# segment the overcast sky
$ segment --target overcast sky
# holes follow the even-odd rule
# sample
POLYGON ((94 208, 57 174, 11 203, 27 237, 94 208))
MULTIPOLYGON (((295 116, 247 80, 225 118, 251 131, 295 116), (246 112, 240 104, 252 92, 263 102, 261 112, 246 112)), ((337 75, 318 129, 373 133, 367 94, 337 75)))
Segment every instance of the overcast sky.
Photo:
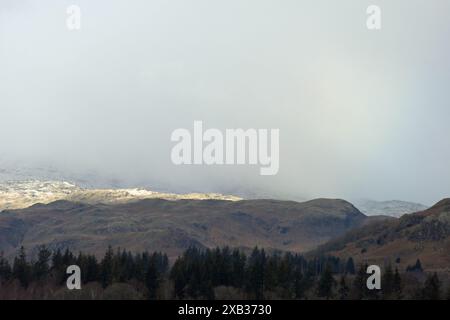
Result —
POLYGON ((259 191, 276 196, 295 197, 320 197, 399 199, 431 204, 450 194, 450 5, 449 1, 398 0, 394 1, 206 0, 71 0, 0 0, 0 160, 19 166, 23 163, 54 167, 61 171, 114 177, 128 185, 144 185, 181 191, 259 191), (203 120, 205 128, 280 128, 280 170, 277 176, 260 176, 258 166, 174 166, 170 159, 170 133, 177 128, 192 128, 194 120, 203 120), (380 5, 382 12, 382 30, 370 32, 366 27, 366 7, 371 4, 380 5), (81 7, 81 31, 68 31, 66 8, 72 3, 81 7))

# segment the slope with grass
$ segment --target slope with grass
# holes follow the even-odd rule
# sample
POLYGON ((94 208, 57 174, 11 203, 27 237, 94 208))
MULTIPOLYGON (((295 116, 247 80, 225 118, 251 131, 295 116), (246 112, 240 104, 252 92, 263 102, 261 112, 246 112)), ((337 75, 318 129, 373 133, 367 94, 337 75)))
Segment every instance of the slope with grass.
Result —
POLYGON ((364 223, 366 217, 351 204, 343 200, 319 199, 301 203, 290 201, 262 200, 226 201, 212 200, 185 200, 169 201, 161 199, 148 199, 120 204, 92 204, 57 201, 46 205, 38 204, 25 209, 4 211, 0 215, 0 250, 9 255, 15 254, 19 247, 24 245, 32 254, 39 245, 46 245, 52 249, 69 247, 73 252, 79 250, 90 253, 104 252, 108 245, 139 251, 146 250, 167 252, 172 258, 190 246, 206 247, 229 246, 242 248, 263 247, 269 250, 307 251, 364 223))
POLYGON ((450 273, 450 199, 444 199, 427 210, 405 215, 398 219, 392 219, 375 222, 350 231, 344 235, 328 242, 311 253, 316 254, 330 254, 345 257, 351 256, 358 261, 366 261, 370 263, 397 263, 400 268, 404 269, 409 265, 413 265, 419 257, 425 270, 450 273))

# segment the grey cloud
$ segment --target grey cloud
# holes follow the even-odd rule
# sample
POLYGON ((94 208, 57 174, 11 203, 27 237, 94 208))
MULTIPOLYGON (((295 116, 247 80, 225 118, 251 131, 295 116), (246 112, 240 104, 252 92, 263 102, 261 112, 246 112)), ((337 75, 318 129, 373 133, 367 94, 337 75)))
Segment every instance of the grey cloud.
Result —
POLYGON ((328 197, 390 199, 403 199, 430 204, 450 194, 449 102, 450 64, 449 60, 450 4, 444 1, 378 1, 382 9, 382 30, 370 33, 365 26, 365 2, 353 1, 209 1, 205 0, 105 1, 2 1, 0 7, 0 158, 8 162, 45 164, 81 174, 91 172, 116 178, 128 185, 145 184, 186 191, 213 191, 258 190, 270 195, 290 197, 328 197), (203 120, 206 126, 218 128, 280 128, 281 138, 280 173, 273 177, 261 177, 257 167, 175 167, 170 160, 170 133, 177 128, 191 128, 194 120, 203 120), (71 4, 80 5, 82 12, 82 30, 70 33, 65 26, 66 7, 71 4))

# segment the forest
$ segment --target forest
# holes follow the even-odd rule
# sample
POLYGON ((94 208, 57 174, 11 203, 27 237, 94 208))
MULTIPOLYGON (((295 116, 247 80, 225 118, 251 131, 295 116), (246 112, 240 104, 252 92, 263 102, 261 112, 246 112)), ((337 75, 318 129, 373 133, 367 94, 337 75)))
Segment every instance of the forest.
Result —
POLYGON ((283 299, 324 299, 347 300, 376 299, 414 299, 427 300, 450 299, 450 286, 442 281, 437 274, 424 272, 419 260, 404 271, 390 264, 382 267, 381 290, 367 290, 366 281, 368 276, 366 264, 356 265, 352 257, 344 260, 333 256, 326 256, 307 258, 298 254, 277 252, 269 253, 257 247, 248 252, 227 247, 210 249, 189 248, 172 263, 166 254, 159 252, 132 253, 126 250, 109 247, 101 259, 93 255, 80 252, 76 254, 67 249, 52 251, 45 247, 40 247, 34 259, 27 259, 26 249, 22 247, 14 259, 7 259, 0 253, 0 299, 179 299, 255 299, 260 300, 283 299), (66 270, 72 264, 80 267, 82 285, 80 290, 69 290, 66 284, 68 276, 66 270))

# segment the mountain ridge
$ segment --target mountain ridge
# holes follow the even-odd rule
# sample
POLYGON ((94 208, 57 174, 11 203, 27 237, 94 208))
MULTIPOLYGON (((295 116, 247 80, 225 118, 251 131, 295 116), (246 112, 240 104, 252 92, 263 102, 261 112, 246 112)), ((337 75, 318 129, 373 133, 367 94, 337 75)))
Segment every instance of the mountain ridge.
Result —
POLYGON ((47 204, 59 200, 66 200, 74 202, 81 202, 93 204, 108 203, 113 204, 152 198, 158 198, 170 200, 191 199, 205 200, 210 199, 233 201, 241 200, 242 198, 231 195, 225 195, 217 193, 193 193, 181 194, 160 192, 148 190, 143 188, 111 189, 95 189, 83 188, 69 182, 63 181, 43 180, 25 180, 21 181, 12 181, 0 183, 0 211, 8 209, 22 209, 33 205, 37 203, 42 203, 47 204))
POLYGON ((3 211, 0 216, 0 250, 12 255, 22 244, 32 253, 39 245, 45 245, 53 249, 69 247, 74 250, 96 253, 103 252, 110 245, 135 250, 163 251, 174 257, 189 246, 207 247, 228 246, 249 249, 258 246, 271 250, 294 251, 300 252, 308 250, 365 222, 366 217, 350 203, 343 200, 325 199, 312 200, 303 203, 268 199, 232 201, 218 200, 183 200, 145 199, 137 201, 117 204, 90 204, 60 200, 47 204, 39 204, 23 209, 3 211))

